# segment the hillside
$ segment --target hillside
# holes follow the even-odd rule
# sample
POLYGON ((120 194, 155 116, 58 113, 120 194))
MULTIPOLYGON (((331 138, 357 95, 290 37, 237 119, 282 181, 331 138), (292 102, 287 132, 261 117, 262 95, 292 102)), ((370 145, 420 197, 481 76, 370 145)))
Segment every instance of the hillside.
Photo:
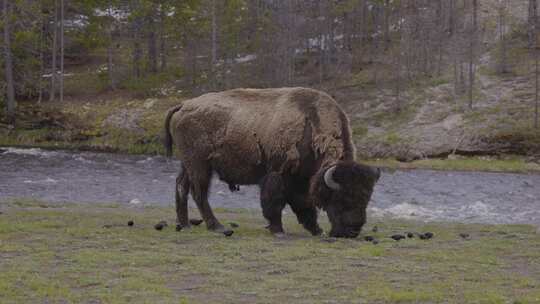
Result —
POLYGON ((473 96, 473 109, 468 108, 467 96, 456 96, 454 87, 452 66, 448 66, 440 77, 423 79, 403 93, 404 109, 399 113, 394 112, 395 90, 365 89, 361 90, 352 85, 332 91, 351 117, 359 152, 363 158, 395 158, 406 161, 434 157, 445 157, 451 154, 472 155, 504 155, 512 154, 528 156, 528 160, 537 162, 540 157, 540 130, 534 130, 535 86, 534 59, 527 47, 526 33, 523 29, 527 18, 527 4, 523 1, 509 7, 507 19, 507 59, 508 71, 500 73, 496 70, 500 60, 501 41, 497 38, 498 27, 495 20, 498 16, 496 1, 481 1, 480 14, 484 47, 477 57, 475 84, 473 96))
MULTIPOLYGON (((533 128, 535 95, 534 59, 527 45, 526 23, 527 19, 527 3, 523 1, 507 8, 505 33, 507 69, 500 73, 501 49, 498 1, 480 1, 479 11, 481 44, 476 51, 476 70, 472 109, 468 108, 468 96, 464 91, 456 93, 456 79, 451 49, 444 52, 444 64, 439 63, 439 73, 432 72, 409 78, 401 76, 396 79, 404 82, 397 97, 393 57, 403 44, 403 39, 390 45, 385 53, 360 57, 367 62, 354 67, 341 78, 329 78, 319 83, 307 76, 317 73, 314 65, 310 64, 318 55, 301 54, 297 56, 295 85, 312 87, 326 91, 335 97, 349 115, 360 159, 395 159, 406 162, 426 158, 454 158, 458 155, 506 158, 516 155, 524 156, 524 162, 538 162, 540 158, 540 131, 533 128)), ((166 109, 182 100, 209 90, 199 86, 185 87, 185 79, 180 80, 163 74, 129 83, 113 91, 104 87, 101 61, 92 59, 73 64, 67 69, 70 73, 66 80, 66 97, 64 102, 44 102, 38 106, 33 99, 19 103, 18 123, 13 128, 0 119, 0 145, 21 145, 87 149, 137 153, 162 153, 161 140, 161 128, 166 109)), ((246 79, 255 67, 256 54, 236 58, 232 68, 238 79, 246 79)), ((247 86, 248 82, 239 81, 235 86, 247 86)), ((96 49, 94 56, 104 53, 104 49, 96 49)), ((466 64, 466 58, 459 57, 462 67, 466 64)), ((450 47, 452 41, 444 46, 450 47)))

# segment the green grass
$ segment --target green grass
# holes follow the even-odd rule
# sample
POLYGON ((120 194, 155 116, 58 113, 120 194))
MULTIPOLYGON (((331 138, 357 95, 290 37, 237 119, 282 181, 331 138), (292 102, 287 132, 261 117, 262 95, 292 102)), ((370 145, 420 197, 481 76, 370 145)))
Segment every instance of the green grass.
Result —
POLYGON ((485 157, 481 156, 475 157, 459 157, 448 159, 426 159, 409 162, 400 162, 394 159, 388 159, 366 160, 363 162, 371 165, 396 169, 431 169, 438 170, 461 171, 475 171, 498 172, 519 172, 523 173, 530 172, 536 172, 540 171, 540 164, 527 162, 526 159, 520 156, 512 156, 510 155, 500 159, 492 157, 485 157))
MULTIPOLYGON (((376 245, 358 239, 329 241, 324 237, 312 237, 299 226, 291 214, 285 215, 285 227, 289 234, 287 238, 273 238, 263 227, 265 223, 257 210, 216 210, 217 216, 225 223, 233 221, 241 225, 230 238, 208 232, 202 226, 177 233, 172 225, 158 232, 152 226, 161 219, 173 223, 173 209, 157 207, 131 208, 114 205, 50 204, 25 200, 1 203, 0 228, 0 298, 3 303, 209 303, 416 303, 540 303, 540 238, 534 227, 523 225, 473 225, 442 223, 422 223, 370 217, 362 235, 375 235, 381 242, 376 245), (409 239, 395 242, 387 236, 404 231, 432 231, 436 236, 431 240, 409 239), (464 240, 457 235, 462 232, 470 233, 470 240, 464 240), (130 228, 126 224, 131 218, 136 225, 130 228), (377 234, 370 231, 375 224, 379 228, 377 234)), ((321 219, 324 230, 328 230, 328 221, 321 219)))

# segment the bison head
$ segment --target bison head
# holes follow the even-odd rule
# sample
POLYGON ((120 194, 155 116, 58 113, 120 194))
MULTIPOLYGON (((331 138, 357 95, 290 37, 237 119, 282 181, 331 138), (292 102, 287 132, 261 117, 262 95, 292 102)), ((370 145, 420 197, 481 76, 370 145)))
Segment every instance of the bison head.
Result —
POLYGON ((380 169, 367 166, 352 162, 338 162, 338 163, 320 170, 312 184, 311 193, 316 204, 327 212, 332 227, 330 232, 330 236, 335 237, 357 237, 366 220, 366 209, 371 197, 375 183, 377 182, 380 176, 380 169))

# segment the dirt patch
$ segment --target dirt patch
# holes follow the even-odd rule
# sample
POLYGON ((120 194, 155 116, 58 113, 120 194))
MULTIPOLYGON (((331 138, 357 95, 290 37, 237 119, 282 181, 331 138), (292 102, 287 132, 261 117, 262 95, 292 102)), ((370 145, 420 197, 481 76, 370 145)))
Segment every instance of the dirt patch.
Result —
POLYGON ((127 130, 134 133, 139 135, 144 133, 144 129, 139 125, 140 120, 144 110, 138 109, 120 109, 106 118, 103 122, 103 127, 109 127, 122 129, 127 130))

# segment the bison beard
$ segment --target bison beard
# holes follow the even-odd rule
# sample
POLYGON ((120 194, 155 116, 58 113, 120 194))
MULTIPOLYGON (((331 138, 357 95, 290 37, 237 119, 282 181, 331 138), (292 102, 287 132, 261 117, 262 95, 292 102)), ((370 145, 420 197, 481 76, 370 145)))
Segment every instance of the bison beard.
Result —
POLYGON ((223 232, 225 228, 214 215, 208 201, 209 184, 213 173, 229 185, 231 191, 237 190, 239 185, 259 184, 260 198, 263 215, 269 221, 268 229, 275 234, 283 233, 282 220, 282 210, 288 203, 301 224, 315 236, 322 232, 317 222, 317 208, 327 211, 332 227, 329 235, 337 237, 357 237, 366 219, 366 208, 380 174, 379 170, 354 162, 354 151, 348 119, 336 102, 325 93, 305 88, 260 89, 240 89, 217 93, 212 93, 187 101, 169 110, 165 123, 165 148, 170 156, 175 145, 182 167, 176 182, 176 208, 178 225, 189 226, 187 200, 190 191, 208 229, 223 232))

